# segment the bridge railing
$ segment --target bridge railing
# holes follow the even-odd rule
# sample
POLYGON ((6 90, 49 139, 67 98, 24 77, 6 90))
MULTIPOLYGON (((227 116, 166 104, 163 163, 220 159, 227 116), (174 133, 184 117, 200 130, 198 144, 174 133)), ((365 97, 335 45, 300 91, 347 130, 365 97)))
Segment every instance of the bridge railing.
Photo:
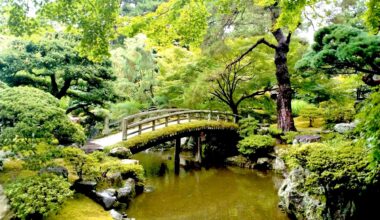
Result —
POLYGON ((178 111, 169 112, 166 110, 159 113, 165 112, 166 114, 155 115, 154 117, 148 117, 142 120, 140 116, 145 116, 149 115, 151 116, 155 114, 151 114, 141 114, 134 115, 127 117, 123 120, 122 127, 123 140, 127 140, 128 136, 136 134, 139 135, 144 131, 149 130, 155 131, 158 128, 167 127, 174 123, 179 124, 185 122, 190 122, 193 120, 209 120, 233 122, 236 123, 238 116, 230 113, 217 111, 201 110, 184 110, 182 109, 178 111), (140 121, 136 121, 137 118, 140 121))

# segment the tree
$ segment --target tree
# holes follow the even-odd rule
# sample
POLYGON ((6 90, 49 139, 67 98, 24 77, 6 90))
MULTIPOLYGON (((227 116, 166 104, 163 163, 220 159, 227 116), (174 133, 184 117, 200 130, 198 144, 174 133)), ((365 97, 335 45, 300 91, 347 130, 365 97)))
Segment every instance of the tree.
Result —
POLYGON ((241 82, 247 81, 252 79, 242 76, 241 72, 250 64, 242 65, 239 63, 236 65, 234 65, 220 74, 220 78, 216 79, 217 88, 211 93, 215 96, 221 101, 229 106, 233 114, 239 115, 238 107, 244 100, 254 98, 257 96, 263 95, 267 92, 273 90, 269 85, 262 90, 257 90, 248 93, 246 90, 244 94, 237 97, 236 96, 237 91, 240 86, 241 82))
POLYGON ((102 106, 108 101, 115 100, 116 97, 112 88, 110 81, 114 80, 110 61, 95 62, 81 56, 75 49, 76 40, 74 36, 57 35, 53 34, 36 42, 30 41, 14 40, 8 50, 0 53, 0 80, 4 81, 10 86, 15 86, 26 85, 36 87, 50 93, 57 98, 60 99, 66 96, 71 97, 71 103, 67 110, 68 113, 78 109, 90 115, 93 107, 102 106))
POLYGON ((124 39, 124 45, 111 51, 112 56, 111 58, 114 72, 117 77, 115 85, 115 90, 119 96, 129 101, 135 101, 152 105, 155 97, 155 89, 157 82, 158 68, 156 60, 155 51, 147 49, 146 44, 146 35, 141 34, 131 38, 124 39))
POLYGON ((29 35, 38 32, 43 32, 43 29, 62 27, 71 32, 79 32, 81 37, 79 47, 80 54, 88 56, 90 59, 101 60, 105 58, 109 55, 109 41, 114 37, 115 27, 120 8, 120 0, 78 0, 74 1, 60 0, 52 1, 48 0, 32 1, 26 1, 4 0, 2 3, 4 7, 2 12, 7 15, 7 27, 11 33, 17 36, 29 35))
POLYGON ((42 219, 50 214, 54 214, 59 211, 65 201, 73 195, 73 191, 70 190, 70 183, 66 181, 63 177, 57 176, 53 174, 44 174, 40 176, 33 176, 13 182, 6 186, 5 192, 10 201, 11 207, 17 217, 21 219, 42 219))
POLYGON ((312 47, 312 51, 303 57, 304 58, 297 63, 296 67, 302 71, 309 70, 319 70, 329 74, 352 74, 363 73, 362 81, 370 86, 380 85, 380 80, 376 79, 375 75, 380 75, 380 37, 375 35, 371 35, 362 30, 348 26, 342 25, 330 25, 319 30, 315 35, 315 42, 312 47))
POLYGON ((0 145, 7 148, 16 153, 27 157, 36 154, 37 143, 42 142, 51 142, 56 139, 62 144, 79 143, 83 143, 85 140, 83 129, 77 124, 70 121, 62 108, 60 108, 58 100, 51 95, 35 88, 25 87, 12 87, 1 90, 0 96, 0 145))

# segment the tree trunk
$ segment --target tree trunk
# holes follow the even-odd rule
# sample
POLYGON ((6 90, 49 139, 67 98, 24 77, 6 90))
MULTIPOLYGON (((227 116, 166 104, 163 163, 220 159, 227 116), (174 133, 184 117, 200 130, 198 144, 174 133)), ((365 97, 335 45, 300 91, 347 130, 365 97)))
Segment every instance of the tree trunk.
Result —
POLYGON ((239 118, 240 117, 236 116, 239 115, 238 106, 236 105, 231 104, 229 105, 231 110, 234 115, 237 115, 235 116, 236 122, 240 121, 239 120, 239 118))
POLYGON ((289 51, 290 34, 287 38, 279 28, 278 30, 274 31, 273 34, 277 40, 278 44, 275 53, 276 76, 278 84, 277 107, 277 114, 278 128, 284 132, 291 131, 296 131, 292 114, 291 104, 292 96, 292 92, 289 73, 287 63, 287 55, 289 51))

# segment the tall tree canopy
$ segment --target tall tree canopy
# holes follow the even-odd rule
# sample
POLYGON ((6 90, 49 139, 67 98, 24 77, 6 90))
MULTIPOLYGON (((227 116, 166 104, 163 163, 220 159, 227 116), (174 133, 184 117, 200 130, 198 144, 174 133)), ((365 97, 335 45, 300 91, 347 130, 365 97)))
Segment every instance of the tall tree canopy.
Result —
POLYGON ((362 78, 363 82, 370 86, 380 85, 380 81, 375 76, 380 75, 380 37, 375 35, 371 35, 362 30, 348 26, 342 25, 331 25, 320 29, 315 35, 315 42, 312 47, 312 51, 303 57, 304 58, 297 63, 296 67, 302 70, 306 70, 310 69, 315 70, 320 70, 332 74, 352 74, 361 73, 365 74, 362 78))
POLYGON ((71 103, 67 110, 69 112, 78 109, 89 113, 92 107, 97 106, 102 106, 108 101, 114 100, 115 96, 110 82, 114 79, 111 67, 111 62, 107 60, 100 63, 94 62, 85 57, 82 57, 75 49, 75 39, 71 36, 51 35, 36 42, 30 41, 16 40, 12 42, 10 48, 0 53, 0 79, 11 86, 28 85, 36 87, 50 93, 58 99, 67 96, 71 98, 71 103))
POLYGON ((2 0, 3 7, 1 11, 6 14, 7 26, 11 33, 18 36, 29 35, 42 29, 63 27, 72 32, 79 32, 81 36, 80 46, 78 48, 82 55, 86 55, 93 59, 100 60, 109 54, 109 42, 114 36, 114 29, 120 9, 120 0, 77 0, 73 1, 61 0, 50 1, 48 0, 30 1, 8 0, 2 0))

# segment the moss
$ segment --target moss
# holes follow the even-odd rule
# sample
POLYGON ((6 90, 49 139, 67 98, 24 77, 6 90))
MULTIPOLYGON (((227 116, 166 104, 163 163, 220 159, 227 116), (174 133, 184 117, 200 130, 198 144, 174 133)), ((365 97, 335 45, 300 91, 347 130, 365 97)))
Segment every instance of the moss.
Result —
POLYGON ((127 140, 112 146, 105 148, 106 152, 113 148, 123 146, 129 148, 137 146, 145 145, 152 141, 166 137, 172 136, 183 133, 195 130, 212 129, 219 129, 236 130, 238 129, 238 125, 234 123, 228 122, 218 121, 220 122, 212 121, 198 121, 194 122, 191 122, 183 124, 179 124, 174 126, 171 126, 154 131, 141 134, 141 135, 133 137, 127 140))
POLYGON ((84 220, 82 219, 91 220, 113 220, 109 212, 105 211, 101 206, 82 194, 75 194, 73 199, 71 199, 65 202, 64 206, 61 210, 57 215, 48 216, 47 220, 84 220))
POLYGON ((8 160, 4 162, 3 172, 2 170, 0 173, 0 182, 1 184, 6 185, 11 182, 16 180, 18 178, 28 177, 31 176, 36 175, 37 172, 35 171, 27 170, 23 168, 23 161, 19 160, 8 160))

